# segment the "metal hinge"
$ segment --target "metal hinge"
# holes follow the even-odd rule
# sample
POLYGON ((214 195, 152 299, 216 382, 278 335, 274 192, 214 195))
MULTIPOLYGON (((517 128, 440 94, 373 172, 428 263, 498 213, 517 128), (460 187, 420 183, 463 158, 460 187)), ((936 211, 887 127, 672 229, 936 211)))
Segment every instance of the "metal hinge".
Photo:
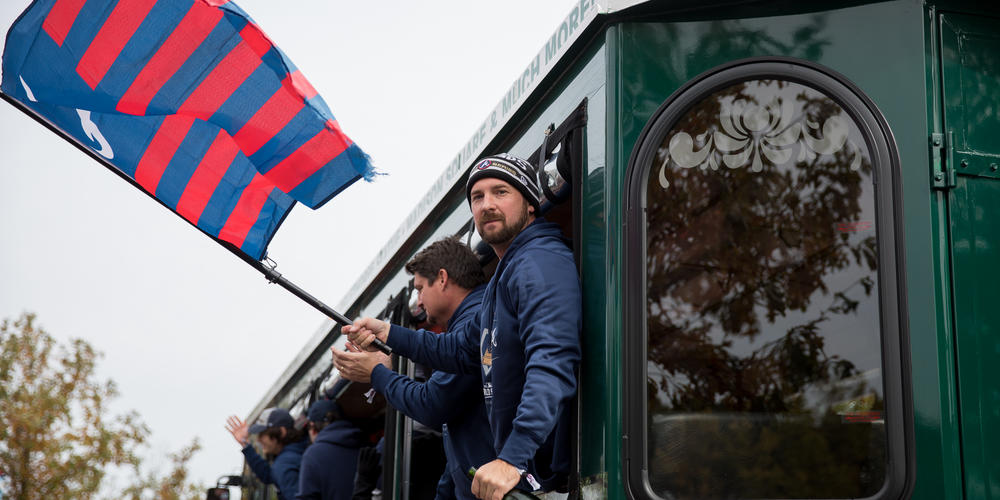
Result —
POLYGON ((956 175, 953 152, 953 132, 948 131, 946 141, 945 134, 939 133, 932 133, 930 137, 930 150, 932 162, 932 185, 934 189, 946 190, 956 187, 956 175))

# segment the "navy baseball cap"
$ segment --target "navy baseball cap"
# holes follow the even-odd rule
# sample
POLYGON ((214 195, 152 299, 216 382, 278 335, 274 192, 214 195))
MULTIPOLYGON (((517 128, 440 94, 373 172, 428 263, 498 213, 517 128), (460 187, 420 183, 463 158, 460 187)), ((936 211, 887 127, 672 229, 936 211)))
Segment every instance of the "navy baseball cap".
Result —
POLYGON ((337 415, 339 414, 339 409, 334 401, 327 399, 321 399, 314 402, 309 408, 307 414, 308 421, 320 423, 335 420, 337 415), (332 412, 333 416, 328 417, 332 412))
POLYGON ((294 428, 295 421, 287 410, 280 408, 268 408, 263 411, 254 424, 249 427, 249 433, 256 434, 273 427, 279 427, 294 428))

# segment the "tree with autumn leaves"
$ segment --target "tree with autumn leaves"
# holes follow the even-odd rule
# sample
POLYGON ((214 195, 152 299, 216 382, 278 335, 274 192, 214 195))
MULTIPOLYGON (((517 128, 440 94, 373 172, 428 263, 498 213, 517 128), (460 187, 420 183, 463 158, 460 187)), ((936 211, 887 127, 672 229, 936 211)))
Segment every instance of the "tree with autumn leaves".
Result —
POLYGON ((36 324, 35 314, 27 313, 15 320, 4 319, 0 326, 0 469, 9 480, 3 495, 7 498, 22 500, 64 498, 85 499, 98 498, 108 469, 121 466, 135 472, 133 484, 114 498, 149 498, 166 499, 199 498, 198 489, 188 484, 186 467, 189 459, 199 448, 197 440, 173 456, 173 470, 163 477, 139 474, 141 459, 138 453, 150 432, 135 412, 111 416, 108 405, 118 394, 114 381, 97 379, 96 368, 100 353, 83 339, 74 339, 63 346, 36 324))

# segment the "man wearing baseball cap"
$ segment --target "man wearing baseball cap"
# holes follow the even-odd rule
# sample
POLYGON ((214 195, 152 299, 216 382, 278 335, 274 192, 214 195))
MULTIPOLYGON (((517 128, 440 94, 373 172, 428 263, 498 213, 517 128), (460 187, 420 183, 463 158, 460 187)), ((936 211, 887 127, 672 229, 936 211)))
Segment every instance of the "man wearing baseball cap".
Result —
POLYGON ((278 489, 278 498, 282 500, 294 500, 298 493, 299 473, 302 456, 309 443, 303 431, 295 427, 295 421, 287 410, 280 408, 268 408, 263 411, 253 425, 249 426, 234 414, 227 419, 226 428, 242 447, 242 452, 249 466, 264 484, 275 484, 278 489), (265 456, 274 461, 270 464, 256 452, 249 440, 250 434, 258 434, 258 441, 265 456))
POLYGON ((416 332, 372 318, 360 319, 342 329, 351 342, 366 349, 375 337, 389 344, 396 352, 437 369, 454 372, 479 372, 497 458, 479 468, 472 482, 472 493, 483 500, 498 500, 514 487, 527 490, 565 490, 570 464, 569 441, 569 405, 576 391, 576 369, 580 361, 581 293, 576 267, 558 226, 538 217, 541 196, 535 169, 528 161, 506 153, 483 158, 472 167, 467 182, 467 196, 478 232, 500 259, 484 293, 480 315, 481 331, 455 335, 435 335, 422 331, 416 332))
MULTIPOLYGON (((302 456, 297 500, 351 500, 359 451, 365 444, 364 435, 358 427, 343 415, 339 405, 333 400, 324 398, 313 402, 307 413, 307 425, 309 436, 313 443, 302 456)), ((334 386, 332 393, 339 394, 350 381, 343 379, 334 386)))

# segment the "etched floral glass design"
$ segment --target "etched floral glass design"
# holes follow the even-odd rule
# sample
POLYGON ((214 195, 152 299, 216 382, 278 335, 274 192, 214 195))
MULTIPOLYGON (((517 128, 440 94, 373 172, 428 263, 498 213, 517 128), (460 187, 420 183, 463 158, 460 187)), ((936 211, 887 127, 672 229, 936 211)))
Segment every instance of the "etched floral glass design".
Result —
POLYGON ((648 472, 651 489, 664 499, 775 498, 860 498, 874 495, 884 485, 887 455, 882 375, 873 169, 867 144, 854 120, 831 98, 806 85, 782 80, 753 80, 731 85, 695 103, 664 137, 650 166, 646 189, 646 275, 648 472))

